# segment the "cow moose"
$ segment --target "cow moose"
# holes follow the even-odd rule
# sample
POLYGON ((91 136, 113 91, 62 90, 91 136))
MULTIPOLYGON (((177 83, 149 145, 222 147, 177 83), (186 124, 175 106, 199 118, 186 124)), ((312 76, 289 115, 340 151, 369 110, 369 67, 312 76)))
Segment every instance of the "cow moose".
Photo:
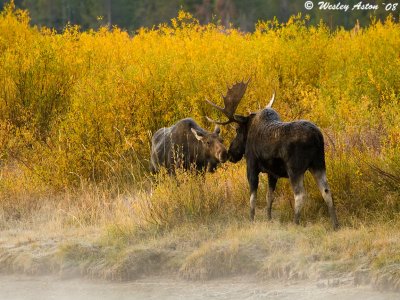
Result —
POLYGON ((210 133, 203 129, 191 118, 187 118, 179 121, 170 127, 166 128, 162 128, 155 132, 152 138, 151 155, 151 169, 152 173, 158 172, 163 165, 170 174, 174 174, 176 168, 182 167, 187 170, 194 166, 197 171, 206 170, 213 173, 219 162, 224 163, 228 158, 228 153, 219 135, 220 131, 219 126, 216 126, 214 132, 210 133))
POLYGON ((267 173, 268 179, 267 208, 267 217, 270 221, 274 193, 278 178, 289 178, 294 195, 295 202, 294 215, 294 222, 299 225, 300 217, 300 212, 306 197, 304 185, 304 174, 308 169, 313 176, 328 207, 333 227, 336 231, 339 226, 330 188, 327 181, 326 172, 323 135, 317 126, 308 121, 302 120, 290 122, 282 122, 277 112, 271 108, 275 97, 275 93, 266 108, 246 116, 234 114, 246 90, 249 81, 245 82, 241 81, 228 88, 227 95, 223 97, 225 107, 223 108, 206 99, 208 103, 221 112, 229 119, 225 122, 217 121, 208 118, 208 120, 217 124, 225 125, 233 122, 237 123, 236 134, 230 145, 228 152, 230 161, 236 163, 245 155, 247 167, 247 177, 250 188, 250 219, 254 221, 255 209, 259 179, 259 172, 267 173))

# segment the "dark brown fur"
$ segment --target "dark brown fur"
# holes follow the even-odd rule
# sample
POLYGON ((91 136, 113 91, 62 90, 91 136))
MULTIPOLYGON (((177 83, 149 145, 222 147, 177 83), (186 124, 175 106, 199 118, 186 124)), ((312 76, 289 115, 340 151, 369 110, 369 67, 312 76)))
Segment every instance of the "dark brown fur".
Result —
POLYGON ((198 171, 207 170, 213 173, 219 162, 224 162, 228 159, 227 151, 219 135, 219 130, 218 126, 213 133, 208 132, 200 127, 193 119, 188 118, 179 121, 171 127, 166 128, 162 128, 155 132, 152 138, 151 161, 151 172, 158 172, 161 166, 165 167, 169 173, 173 173, 177 167, 181 167, 187 170, 194 166, 198 171))
POLYGON ((295 195, 296 204, 295 213, 295 222, 299 223, 301 208, 305 191, 303 184, 304 173, 308 170, 312 172, 328 205, 334 229, 338 228, 338 223, 335 209, 325 175, 326 169, 325 165, 324 144, 323 136, 318 127, 308 121, 282 122, 276 112, 269 107, 257 113, 253 113, 246 117, 235 116, 241 121, 238 126, 236 136, 231 143, 228 153, 232 162, 238 162, 245 154, 247 165, 247 174, 251 195, 251 206, 250 217, 254 220, 256 195, 258 187, 260 172, 268 174, 269 187, 267 211, 267 217, 271 219, 272 197, 278 178, 289 178, 295 195))
POLYGON ((259 180, 259 173, 268 173, 267 217, 271 220, 271 212, 274 193, 278 179, 284 177, 289 178, 295 196, 295 211, 294 222, 299 225, 300 217, 300 212, 305 199, 304 174, 307 170, 311 172, 328 207, 334 229, 339 226, 331 193, 326 177, 326 172, 323 135, 316 125, 308 121, 282 122, 276 112, 271 108, 275 98, 275 93, 265 109, 247 116, 236 115, 235 112, 246 90, 249 80, 245 82, 238 82, 228 89, 226 96, 223 96, 224 107, 219 106, 207 100, 208 103, 221 112, 229 119, 225 122, 209 120, 218 124, 225 125, 233 122, 237 123, 236 136, 231 143, 228 153, 232 162, 238 162, 245 154, 247 165, 247 176, 250 187, 250 219, 254 220, 259 180))

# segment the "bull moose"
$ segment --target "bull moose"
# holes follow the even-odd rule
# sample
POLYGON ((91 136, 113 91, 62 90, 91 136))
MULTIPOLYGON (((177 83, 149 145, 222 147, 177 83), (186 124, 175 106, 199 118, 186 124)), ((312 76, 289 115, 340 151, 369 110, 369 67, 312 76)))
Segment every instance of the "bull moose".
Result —
POLYGON ((323 135, 317 126, 310 122, 302 120, 290 122, 282 122, 277 112, 271 108, 275 97, 275 93, 266 108, 246 116, 234 114, 246 90, 249 81, 245 82, 241 81, 228 88, 227 95, 223 97, 225 107, 223 108, 207 100, 208 103, 221 112, 229 119, 225 122, 217 121, 207 118, 211 121, 222 126, 233 122, 238 124, 235 137, 231 142, 228 152, 230 161, 236 163, 245 155, 247 167, 247 177, 250 188, 250 219, 254 221, 255 209, 259 179, 259 172, 267 173, 268 177, 267 210, 267 218, 270 219, 274 193, 278 178, 289 178, 294 195, 295 203, 294 222, 299 225, 300 217, 300 212, 306 197, 304 185, 304 174, 308 169, 313 176, 328 207, 334 230, 339 227, 331 191, 327 181, 326 172, 323 135))
POLYGON ((158 172, 161 166, 164 166, 167 170, 172 175, 177 167, 181 167, 187 170, 194 166, 197 171, 206 170, 213 173, 219 162, 224 163, 228 158, 228 154, 220 136, 220 129, 217 125, 213 133, 208 132, 202 128, 191 118, 187 118, 179 121, 170 127, 162 128, 155 132, 152 138, 151 155, 151 171, 154 173, 158 172))

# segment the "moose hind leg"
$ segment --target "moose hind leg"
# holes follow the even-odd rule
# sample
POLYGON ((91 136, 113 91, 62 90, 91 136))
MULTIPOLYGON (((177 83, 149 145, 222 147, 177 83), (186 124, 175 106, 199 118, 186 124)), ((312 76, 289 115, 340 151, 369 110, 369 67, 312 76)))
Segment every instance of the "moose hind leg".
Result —
POLYGON ((274 197, 274 193, 278 179, 275 177, 271 175, 268 175, 268 184, 267 203, 267 219, 270 220, 272 219, 272 215, 271 213, 272 209, 272 205, 274 197))
POLYGON ((294 195, 295 202, 294 221, 297 224, 301 223, 300 222, 300 213, 304 203, 306 196, 306 194, 304 186, 304 174, 300 174, 302 175, 292 176, 290 177, 290 181, 291 185, 294 195))
POLYGON ((329 185, 327 181, 326 175, 326 171, 324 170, 317 171, 313 170, 311 170, 311 172, 316 182, 324 200, 328 207, 333 227, 335 230, 339 228, 339 224, 337 218, 336 211, 334 203, 329 185))

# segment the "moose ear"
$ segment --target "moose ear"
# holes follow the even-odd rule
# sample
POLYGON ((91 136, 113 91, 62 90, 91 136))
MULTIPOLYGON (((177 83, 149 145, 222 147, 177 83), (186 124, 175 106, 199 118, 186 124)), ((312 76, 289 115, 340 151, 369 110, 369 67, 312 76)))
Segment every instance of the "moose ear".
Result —
POLYGON ((200 132, 196 130, 193 128, 191 128, 191 130, 197 139, 197 140, 201 141, 204 137, 204 135, 200 132))
POLYGON ((218 135, 220 134, 221 130, 219 126, 217 126, 219 125, 215 126, 214 133, 218 135))

